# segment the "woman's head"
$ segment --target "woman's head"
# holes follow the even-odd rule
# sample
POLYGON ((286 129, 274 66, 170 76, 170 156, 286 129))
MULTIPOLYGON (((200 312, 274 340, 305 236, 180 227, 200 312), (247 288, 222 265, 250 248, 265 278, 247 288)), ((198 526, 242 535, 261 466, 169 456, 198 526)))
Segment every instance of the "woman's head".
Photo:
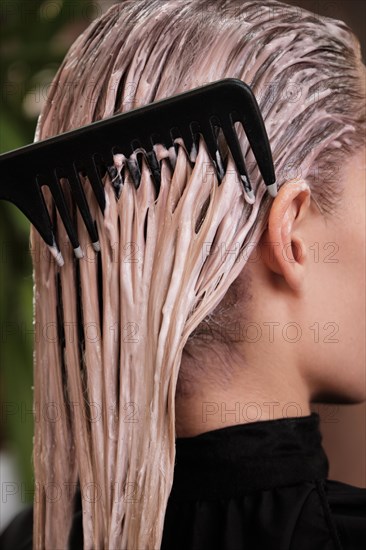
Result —
MULTIPOLYGON (((72 252, 62 225, 56 221, 61 252, 68 260, 60 271, 48 260, 35 263, 35 318, 41 323, 55 323, 59 329, 55 342, 43 341, 35 347, 35 399, 42 403, 53 400, 59 404, 63 419, 61 429, 45 421, 36 426, 34 458, 36 475, 42 491, 35 529, 37 544, 65 545, 72 510, 65 500, 47 502, 46 486, 50 479, 71 483, 78 479, 82 488, 93 482, 100 491, 94 500, 83 498, 85 535, 88 546, 158 547, 174 469, 175 391, 179 372, 178 395, 195 394, 203 376, 218 384, 229 380, 244 354, 264 348, 241 346, 216 336, 232 323, 254 319, 278 322, 260 309, 274 303, 281 322, 288 322, 300 307, 302 323, 310 319, 315 296, 322 296, 315 261, 305 274, 301 261, 284 263, 277 253, 254 262, 251 254, 269 249, 264 240, 281 243, 299 259, 289 242, 305 243, 310 251, 309 237, 318 239, 315 227, 323 232, 317 253, 330 258, 332 250, 322 248, 326 242, 339 242, 337 219, 351 212, 349 197, 357 198, 341 170, 346 160, 364 145, 365 109, 359 45, 345 24, 275 2, 194 0, 168 2, 139 0, 118 3, 89 27, 72 46, 58 72, 37 128, 38 140, 225 77, 238 77, 253 88, 264 118, 274 159, 280 195, 274 200, 268 196, 244 133, 239 134, 257 201, 251 206, 244 200, 241 184, 230 156, 224 180, 219 186, 202 139, 195 164, 191 164, 182 145, 174 159, 163 145, 156 150, 162 171, 162 184, 158 197, 144 163, 141 186, 136 190, 123 158, 115 159, 121 185, 118 198, 108 176, 104 180, 107 204, 103 219, 87 181, 83 183, 98 230, 102 249, 99 259, 89 254, 78 264, 72 262, 72 252), (140 498, 127 499, 129 481, 140 498), (49 518, 53 512, 61 528, 52 530, 49 518), (207 326, 214 339, 207 343, 207 326)), ((347 277, 347 264, 357 257, 345 252, 340 271, 322 264, 322 281, 333 280, 325 301, 327 305, 347 277)), ((356 219, 342 236, 342 246, 354 234, 362 242, 356 219)), ((324 324, 338 321, 332 318, 311 321, 320 323, 320 339, 332 332, 324 324)), ((85 251, 88 244, 86 232, 80 223, 79 236, 85 251)), ((354 306, 360 282, 347 296, 354 306)), ((39 236, 32 231, 32 241, 41 245, 39 236)), ((347 311, 341 304, 336 314, 347 311)))

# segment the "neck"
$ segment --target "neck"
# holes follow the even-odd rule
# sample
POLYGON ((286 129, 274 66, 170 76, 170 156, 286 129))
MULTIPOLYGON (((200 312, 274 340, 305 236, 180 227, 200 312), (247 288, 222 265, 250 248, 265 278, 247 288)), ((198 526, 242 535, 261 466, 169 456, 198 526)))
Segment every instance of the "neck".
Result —
MULTIPOLYGON (((262 363, 258 367, 243 365, 239 368, 232 364, 232 375, 229 383, 219 384, 208 377, 202 378, 200 384, 195 383, 195 392, 187 396, 177 394, 175 402, 176 422, 176 437, 191 437, 208 431, 245 423, 291 417, 307 416, 311 413, 309 391, 306 384, 299 374, 298 370, 285 361, 278 365, 271 359, 267 364, 262 363)), ((217 368, 210 364, 211 370, 217 372, 217 368)), ((186 367, 184 372, 186 376, 186 367)))

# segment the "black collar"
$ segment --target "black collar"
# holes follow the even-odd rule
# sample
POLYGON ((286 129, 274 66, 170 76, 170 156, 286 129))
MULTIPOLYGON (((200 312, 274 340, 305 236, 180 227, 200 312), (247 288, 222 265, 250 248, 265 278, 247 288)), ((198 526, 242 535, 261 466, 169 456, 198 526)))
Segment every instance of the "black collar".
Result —
MULTIPOLYGON (((321 445, 321 434, 319 430, 319 414, 313 413, 308 416, 255 422, 218 429, 193 437, 176 439, 176 459, 173 484, 169 499, 173 500, 229 498, 266 490, 327 478, 328 474, 328 460, 321 445)), ((75 511, 69 542, 70 549, 83 547, 81 499, 80 492, 76 492, 75 511)))
POLYGON ((320 416, 314 412, 307 416, 261 421, 221 428, 192 437, 176 439, 176 458, 173 487, 171 495, 176 498, 214 498, 218 495, 238 496, 256 491, 328 478, 329 463, 321 444, 322 438, 319 427, 320 416))

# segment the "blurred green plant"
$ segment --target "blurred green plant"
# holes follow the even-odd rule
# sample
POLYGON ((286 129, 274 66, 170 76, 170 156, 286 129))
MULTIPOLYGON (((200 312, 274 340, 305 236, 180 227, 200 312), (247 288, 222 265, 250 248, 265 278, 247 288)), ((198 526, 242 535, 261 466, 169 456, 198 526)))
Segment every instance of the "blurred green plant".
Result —
MULTIPOLYGON (((0 152, 4 152, 33 142, 38 114, 47 98, 47 89, 70 45, 81 32, 107 7, 107 3, 88 0, 0 0, 0 18, 2 30, 0 48, 0 73, 1 91, 0 114, 0 152)), ((32 294, 33 288, 31 256, 29 250, 29 222, 17 208, 9 203, 0 201, 0 243, 1 247, 0 264, 0 323, 1 333, 0 362, 1 402, 0 441, 13 451, 18 460, 21 482, 26 489, 21 496, 23 501, 31 501, 33 484, 32 451, 33 423, 32 410, 33 349, 32 294)))

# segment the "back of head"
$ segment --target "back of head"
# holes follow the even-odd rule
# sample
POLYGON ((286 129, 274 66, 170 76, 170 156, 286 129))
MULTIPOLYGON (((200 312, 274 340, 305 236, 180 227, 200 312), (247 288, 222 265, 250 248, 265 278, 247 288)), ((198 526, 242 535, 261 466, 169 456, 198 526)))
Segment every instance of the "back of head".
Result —
MULTIPOLYGON (((38 494, 35 504, 35 547, 65 548, 72 519, 72 499, 77 481, 82 492, 84 547, 107 548, 158 548, 161 542, 165 510, 173 480, 175 428, 174 402, 181 360, 199 342, 200 326, 207 318, 214 327, 221 302, 235 287, 235 281, 246 263, 237 259, 250 252, 263 231, 271 202, 243 132, 238 132, 256 199, 252 206, 245 201, 241 183, 230 155, 226 159, 226 175, 219 185, 202 138, 195 162, 191 161, 181 141, 177 155, 163 146, 156 149, 163 176, 158 196, 147 166, 143 164, 141 184, 136 190, 124 157, 115 158, 115 169, 104 180, 107 207, 101 215, 87 179, 83 183, 101 243, 101 256, 94 255, 78 212, 74 212, 85 257, 78 263, 72 260, 72 249, 49 196, 47 202, 53 217, 62 254, 69 260, 60 271, 45 253, 34 264, 36 322, 47 329, 35 350, 35 402, 41 414, 35 428, 34 461, 38 494), (234 253, 216 253, 223 248, 234 253)), ((237 77, 250 85, 259 103, 269 137, 279 186, 296 176, 306 179, 325 216, 332 215, 342 198, 341 181, 334 169, 364 142, 365 113, 359 44, 345 24, 273 1, 181 0, 122 1, 97 20, 74 42, 55 78, 48 101, 39 120, 36 139, 45 138, 226 77, 237 77)), ((194 382, 195 371, 187 360, 177 389, 184 394, 194 382)), ((32 230, 33 247, 44 247, 38 234, 32 230)), ((65 194, 72 200, 64 181, 65 194)))

